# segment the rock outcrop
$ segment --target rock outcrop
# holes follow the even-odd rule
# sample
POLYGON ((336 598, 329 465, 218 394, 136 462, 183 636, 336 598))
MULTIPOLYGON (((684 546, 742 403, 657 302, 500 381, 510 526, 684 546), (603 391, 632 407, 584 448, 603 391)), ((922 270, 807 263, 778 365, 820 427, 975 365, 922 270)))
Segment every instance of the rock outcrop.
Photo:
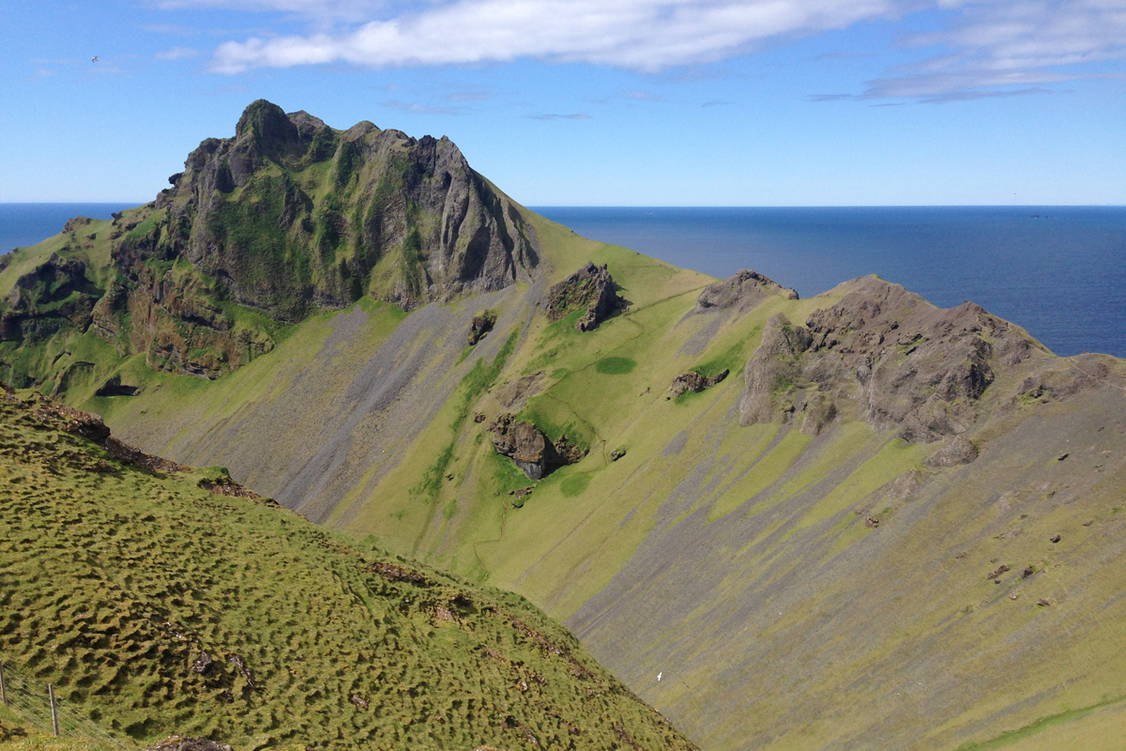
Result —
POLYGON ((207 739, 184 737, 172 737, 146 749, 146 751, 232 751, 232 746, 207 739))
POLYGON ((618 289, 606 266, 597 266, 589 262, 579 270, 551 288, 547 294, 546 310, 549 320, 558 320, 577 310, 584 310, 575 327, 582 332, 593 330, 603 321, 626 307, 627 303, 618 293, 618 289))
POLYGON ((241 116, 234 139, 206 139, 187 159, 184 171, 156 201, 155 208, 166 210, 158 243, 212 276, 235 301, 268 311, 281 320, 298 320, 316 305, 340 306, 366 293, 410 308, 465 293, 502 289, 539 263, 534 236, 513 203, 472 170, 457 147, 447 138, 411 138, 396 130, 381 130, 366 122, 340 132, 302 111, 287 115, 274 104, 261 100, 252 103, 241 116), (324 164, 333 184, 323 199, 303 173, 314 164, 324 164))
POLYGON ((496 314, 492 311, 486 311, 473 317, 470 324, 470 328, 467 334, 467 339, 469 346, 473 346, 484 337, 487 333, 493 329, 496 321, 496 314))
POLYGON ((112 267, 90 274, 78 257, 92 250, 91 220, 79 216, 64 226, 65 245, 58 253, 20 278, 9 298, 0 303, 0 341, 42 340, 65 328, 93 331, 129 353, 144 352, 150 367, 215 378, 274 348, 275 324, 298 322, 318 308, 347 306, 365 295, 409 309, 465 294, 498 290, 529 276, 539 263, 538 242, 517 206, 471 168, 457 147, 446 138, 414 138, 364 122, 342 132, 303 112, 287 114, 273 104, 260 99, 245 108, 233 138, 204 140, 151 204, 118 214, 100 242, 109 246, 112 267), (235 306, 249 308, 264 315, 240 315, 235 306))
POLYGON ((760 345, 745 367, 745 388, 739 407, 743 424, 777 419, 799 425, 804 432, 815 434, 842 413, 862 418, 878 429, 894 429, 907 441, 928 442, 965 432, 978 417, 978 402, 995 377, 995 368, 1015 365, 1027 358, 1034 343, 1015 327, 970 303, 942 310, 900 287, 871 276, 848 284, 848 292, 834 306, 814 312, 802 327, 776 315, 767 323, 760 345))
POLYGON ((717 384, 725 379, 729 374, 729 369, 725 369, 711 376, 705 376, 696 371, 690 371, 677 376, 674 380, 669 390, 670 396, 674 398, 689 392, 698 393, 717 384))
POLYGON ((700 293, 696 306, 692 312, 696 313, 716 309, 734 309, 738 312, 747 312, 769 296, 780 295, 788 299, 798 299, 798 294, 795 290, 783 287, 758 272, 743 269, 737 272, 731 277, 719 281, 705 287, 700 293))
POLYGON ((55 252, 45 261, 19 277, 4 300, 0 302, 0 341, 41 341, 66 328, 84 327, 101 292, 89 278, 86 266, 81 260, 64 257, 55 252))
POLYGON ((499 454, 511 458, 530 479, 539 480, 564 465, 575 463, 587 453, 563 436, 555 443, 530 422, 519 420, 511 412, 499 416, 490 428, 494 448, 499 454))
MULTIPOLYGON (((188 467, 157 456, 147 454, 115 438, 100 416, 70 407, 35 393, 26 400, 21 399, 5 386, 0 392, 0 399, 30 411, 38 422, 51 428, 79 436, 103 448, 112 458, 151 473, 161 473, 187 471, 188 467)), ((112 465, 105 464, 92 468, 98 471, 112 471, 112 465)))

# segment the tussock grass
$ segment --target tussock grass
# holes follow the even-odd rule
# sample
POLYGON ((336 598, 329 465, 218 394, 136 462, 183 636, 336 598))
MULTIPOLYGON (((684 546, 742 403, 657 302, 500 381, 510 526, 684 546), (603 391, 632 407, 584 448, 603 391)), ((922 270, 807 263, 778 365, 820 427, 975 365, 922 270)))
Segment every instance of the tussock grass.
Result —
MULTIPOLYGON (((117 735, 147 742, 175 734, 213 737, 243 748, 303 744, 320 748, 463 749, 489 744, 502 748, 526 747, 533 736, 542 748, 620 748, 626 737, 643 748, 691 748, 663 720, 599 668, 570 635, 517 596, 467 583, 346 540, 266 501, 215 495, 197 486, 208 470, 157 476, 117 462, 84 439, 58 430, 26 403, 4 396, 0 411, 0 658, 24 674, 55 683, 63 702, 117 735)), ((69 741, 40 743, 36 736, 19 748, 83 748, 69 741)))

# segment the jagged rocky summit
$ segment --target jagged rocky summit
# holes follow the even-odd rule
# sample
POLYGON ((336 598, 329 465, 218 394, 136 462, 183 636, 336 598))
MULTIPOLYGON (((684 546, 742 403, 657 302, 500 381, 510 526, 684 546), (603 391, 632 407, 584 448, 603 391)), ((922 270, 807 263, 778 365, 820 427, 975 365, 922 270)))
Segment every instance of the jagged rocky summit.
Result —
POLYGON ((836 418, 860 417, 879 430, 895 430, 907 441, 926 442, 965 433, 978 418, 977 404, 999 369, 1013 368, 1028 358, 1035 345, 1022 331, 971 303, 943 310, 904 288, 872 276, 851 283, 848 293, 834 306, 815 311, 803 325, 795 325, 780 313, 769 319, 759 346, 744 367, 745 390, 738 406, 743 424, 775 420, 798 425, 804 432, 816 434, 836 418))
POLYGON ((259 100, 246 107, 231 138, 204 140, 153 203, 116 215, 110 229, 91 233, 91 219, 78 218, 67 223, 59 251, 22 274, 0 308, 0 341, 40 341, 63 330, 93 331, 126 353, 144 352, 150 367, 210 377, 222 375, 274 347, 276 326, 299 321, 319 308, 339 308, 366 296, 410 309, 432 301, 447 301, 463 294, 501 289, 530 274, 539 262, 538 241, 513 202, 472 169, 458 149, 447 137, 414 139, 397 130, 381 130, 367 121, 340 132, 304 112, 286 113, 270 102, 259 100), (86 258, 105 251, 111 259, 110 268, 93 268, 86 258))

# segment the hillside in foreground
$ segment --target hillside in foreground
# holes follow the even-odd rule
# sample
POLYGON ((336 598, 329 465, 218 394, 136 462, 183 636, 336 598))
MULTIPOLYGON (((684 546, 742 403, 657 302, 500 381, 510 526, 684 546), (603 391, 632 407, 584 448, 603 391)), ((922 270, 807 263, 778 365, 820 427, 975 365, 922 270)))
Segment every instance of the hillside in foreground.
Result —
POLYGON ((9 671, 56 685, 65 707, 81 712, 124 741, 154 741, 174 733, 223 740, 239 749, 273 747, 419 749, 528 748, 694 748, 593 661, 574 639, 519 597, 473 585, 370 549, 363 549, 232 483, 220 469, 196 470, 139 454, 116 442, 98 420, 38 398, 28 401, 0 392, 0 656, 9 671))
POLYGON ((289 129, 253 125, 272 109, 252 105, 233 138, 204 143, 167 194, 110 222, 85 223, 18 254, 0 273, 0 366, 19 383, 98 413, 136 445, 186 463, 228 465, 239 479, 320 523, 462 576, 518 592, 567 625, 619 678, 706 749, 871 747, 933 749, 1110 745, 1126 722, 1123 576, 1116 563, 1126 557, 1126 363, 1100 354, 1058 358, 1020 328, 970 303, 943 310, 888 280, 865 276, 804 301, 753 271, 721 281, 585 238, 516 205, 478 175, 438 157, 440 142, 362 127, 318 137, 303 112, 287 115, 299 138, 259 138, 289 129), (336 173, 349 175, 334 256, 323 250, 316 218, 330 205, 336 173), (255 302, 264 263, 289 302, 285 311, 255 302), (378 259, 357 287, 329 259, 378 259), (310 199, 272 203, 263 185, 279 179, 310 199), (216 197, 204 189, 226 158, 233 188, 216 197), (247 239, 265 226, 285 228, 285 242, 254 244, 247 239), (376 215, 419 232, 370 233, 376 215))

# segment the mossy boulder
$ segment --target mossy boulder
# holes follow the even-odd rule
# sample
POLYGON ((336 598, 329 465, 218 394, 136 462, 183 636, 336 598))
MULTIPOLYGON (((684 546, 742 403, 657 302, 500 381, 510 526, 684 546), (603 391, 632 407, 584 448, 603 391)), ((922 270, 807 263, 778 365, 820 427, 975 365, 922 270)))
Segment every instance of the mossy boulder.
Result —
POLYGON ((626 307, 627 303, 618 293, 618 289, 605 264, 601 267, 589 262, 580 269, 551 288, 547 294, 546 311, 549 320, 558 320, 577 310, 583 311, 575 327, 582 332, 593 330, 603 321, 626 307))

